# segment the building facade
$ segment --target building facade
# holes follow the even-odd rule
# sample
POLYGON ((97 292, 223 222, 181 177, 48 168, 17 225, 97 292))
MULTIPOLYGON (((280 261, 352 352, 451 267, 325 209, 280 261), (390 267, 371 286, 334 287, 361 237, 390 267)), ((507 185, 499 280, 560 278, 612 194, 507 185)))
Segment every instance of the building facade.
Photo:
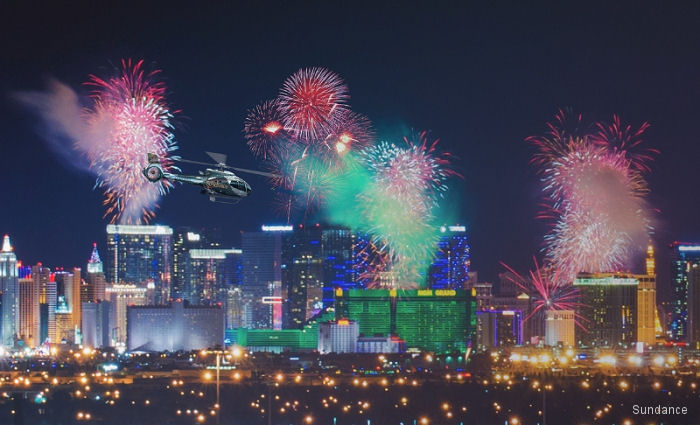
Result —
POLYGON ((94 242, 92 252, 87 264, 87 272, 85 275, 85 285, 82 285, 81 290, 81 302, 94 302, 106 300, 106 280, 102 262, 97 248, 97 244, 94 242))
POLYGON ((674 300, 670 329, 671 337, 677 341, 686 341, 688 337, 688 331, 687 327, 688 317, 688 274, 693 265, 700 265, 700 243, 689 243, 675 242, 670 245, 671 253, 671 268, 674 300))
POLYGON ((359 326, 356 322, 345 319, 320 323, 318 327, 318 350, 320 354, 337 353, 353 353, 357 352, 357 342, 359 335, 359 326))
POLYGON ((579 290, 581 306, 579 313, 582 317, 586 329, 576 328, 576 339, 578 344, 588 347, 626 348, 637 342, 638 306, 638 293, 640 279, 648 277, 644 275, 634 275, 618 273, 604 273, 590 274, 580 273, 574 281, 573 285, 579 290))
POLYGON ((576 343, 575 334, 575 310, 547 310, 545 314, 546 315, 545 324, 545 344, 551 346, 561 345, 565 347, 574 347, 576 343))
POLYGON ((131 351, 161 351, 196 350, 224 346, 224 318, 223 309, 219 306, 189 306, 187 302, 176 301, 169 305, 149 306, 127 306, 127 348, 131 351))
POLYGON ((263 301, 275 296, 276 288, 281 288, 281 264, 282 234, 293 231, 292 226, 273 226, 263 225, 261 232, 243 232, 242 237, 242 280, 241 284, 244 300, 251 312, 251 328, 272 328, 275 324, 274 318, 277 314, 275 308, 279 309, 279 315, 281 319, 281 305, 263 301))
POLYGON ((457 225, 451 226, 442 226, 440 229, 441 233, 435 258, 429 269, 428 280, 429 287, 435 289, 467 289, 469 277, 470 259, 470 247, 468 243, 467 235, 465 226, 457 225))
POLYGON ((155 287, 155 302, 159 304, 167 303, 170 297, 172 266, 172 228, 160 225, 107 225, 107 261, 106 277, 109 282, 119 284, 127 283, 138 284, 153 283, 155 287))
POLYGON ((473 339, 476 328, 476 292, 450 289, 396 290, 374 289, 360 289, 345 291, 337 289, 335 311, 337 320, 348 319, 358 322, 359 331, 362 336, 378 336, 395 335, 405 341, 406 347, 438 352, 464 352, 473 339))
POLYGON ((0 346, 9 347, 13 347, 19 326, 19 290, 18 275, 17 258, 15 254, 8 235, 5 235, 0 253, 0 346))

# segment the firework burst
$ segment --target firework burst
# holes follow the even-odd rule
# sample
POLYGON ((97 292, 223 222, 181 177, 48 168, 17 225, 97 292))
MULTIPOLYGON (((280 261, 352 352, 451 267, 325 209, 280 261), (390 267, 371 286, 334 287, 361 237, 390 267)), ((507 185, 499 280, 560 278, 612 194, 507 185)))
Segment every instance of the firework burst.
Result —
MULTIPOLYGON (((579 301, 579 295, 577 289, 569 283, 562 283, 565 281, 559 277, 560 271, 556 269, 548 268, 541 268, 534 257, 534 270, 529 271, 527 277, 521 275, 509 266, 502 262, 501 265, 511 273, 505 276, 508 279, 533 299, 533 308, 523 320, 528 320, 540 312, 551 310, 557 311, 564 310, 576 311, 583 306, 579 301)), ((575 312, 576 322, 578 326, 585 329, 582 323, 585 319, 575 312)))
POLYGON ((371 123, 368 118, 363 115, 347 110, 342 110, 336 114, 337 118, 332 123, 327 134, 323 138, 322 144, 330 154, 329 157, 336 159, 343 156, 349 152, 360 150, 369 146, 374 142, 374 133, 371 123))
POLYGON ((244 123, 244 136, 251 151, 258 157, 264 160, 280 158, 282 153, 286 148, 285 144, 290 142, 291 138, 287 131, 283 128, 283 113, 279 105, 279 101, 275 99, 264 102, 258 105, 248 113, 244 123))
POLYGON ((160 71, 145 72, 142 61, 123 60, 121 73, 116 77, 105 79, 92 75, 86 84, 94 88, 91 95, 95 105, 85 112, 89 132, 103 135, 105 139, 98 143, 86 144, 79 141, 75 146, 89 158, 91 170, 98 175, 97 186, 104 188, 105 194, 106 216, 110 217, 111 222, 135 223, 152 218, 158 199, 172 187, 168 180, 160 180, 156 185, 146 181, 141 174, 148 153, 155 153, 166 170, 171 168, 170 154, 177 148, 172 131, 171 119, 173 115, 165 103, 165 85, 155 79, 160 71))
POLYGON ((324 68, 309 68, 299 70, 285 81, 279 95, 280 104, 284 111, 284 125, 286 129, 296 134, 299 139, 309 143, 317 143, 320 135, 329 133, 339 111, 347 109, 346 103, 349 97, 347 87, 338 75, 324 68))
POLYGON ((567 121, 560 110, 555 124, 548 124, 549 131, 543 136, 527 138, 539 149, 532 162, 539 167, 546 199, 546 209, 540 216, 554 219, 553 229, 545 237, 547 262, 562 273, 560 277, 570 282, 578 272, 598 272, 615 271, 627 265, 637 248, 642 247, 651 228, 645 196, 649 190, 642 173, 648 169, 647 163, 653 151, 635 152, 648 123, 636 130, 622 126, 618 117, 614 117, 611 125, 598 123, 596 133, 581 131, 581 117, 576 120, 575 131, 568 131, 560 128, 567 121))

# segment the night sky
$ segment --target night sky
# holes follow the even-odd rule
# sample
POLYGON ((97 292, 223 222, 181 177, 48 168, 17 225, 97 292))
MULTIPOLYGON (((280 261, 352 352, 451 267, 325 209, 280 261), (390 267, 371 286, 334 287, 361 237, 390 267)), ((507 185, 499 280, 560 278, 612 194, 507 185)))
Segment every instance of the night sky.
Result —
MULTIPOLYGON (((421 9, 400 1, 379 7, 350 2, 284 3, 252 2, 226 6, 176 5, 172 2, 157 6, 103 6, 97 1, 81 7, 8 6, 6 2, 0 11, 0 195, 0 233, 10 233, 19 257, 30 264, 40 260, 51 266, 85 265, 93 240, 104 246, 105 234, 101 191, 93 191, 94 178, 75 169, 50 150, 40 134, 39 120, 12 97, 18 91, 43 89, 52 77, 87 95, 83 83, 89 74, 108 75, 122 57, 141 58, 161 69, 169 89, 168 103, 180 110, 176 133, 182 157, 206 161, 205 150, 228 153, 229 163, 248 168, 259 167, 245 144, 241 132, 246 111, 260 101, 274 97, 285 78, 301 67, 323 66, 341 74, 350 88, 352 109, 370 117, 382 138, 397 140, 407 129, 431 130, 442 148, 457 155, 456 167, 466 178, 455 183, 448 201, 470 230, 473 268, 490 281, 501 271, 499 260, 524 270, 540 248, 546 225, 535 220, 540 198, 538 179, 528 162, 534 150, 522 139, 540 132, 559 108, 571 108, 590 121, 609 119, 615 112, 633 126, 650 121, 645 144, 661 151, 649 176, 651 204, 658 209, 655 239, 661 250, 672 240, 700 241, 700 144, 697 136, 700 122, 700 8, 669 9, 666 1, 643 7, 637 2, 582 3, 580 8, 556 4, 533 8, 525 2, 506 7, 462 4, 459 8, 421 9)), ((258 230, 260 224, 284 221, 270 210, 272 195, 263 177, 247 176, 254 195, 234 206, 210 203, 195 187, 179 186, 163 199, 155 222, 175 226, 221 226, 231 244, 238 244, 240 230, 258 230)))

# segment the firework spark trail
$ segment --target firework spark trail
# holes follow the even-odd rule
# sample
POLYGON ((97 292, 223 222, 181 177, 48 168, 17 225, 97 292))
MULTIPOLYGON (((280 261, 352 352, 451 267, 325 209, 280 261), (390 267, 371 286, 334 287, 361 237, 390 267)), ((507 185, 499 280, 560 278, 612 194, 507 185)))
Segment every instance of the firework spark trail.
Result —
POLYGON ((612 125, 596 124, 597 132, 581 129, 581 118, 574 120, 573 131, 562 128, 568 121, 560 110, 555 124, 548 123, 548 132, 543 136, 536 136, 528 138, 538 149, 532 161, 539 169, 543 184, 547 207, 540 216, 554 218, 555 223, 552 229, 545 237, 547 262, 560 271, 562 278, 571 282, 578 272, 600 272, 615 271, 627 265, 638 248, 642 248, 651 227, 645 196, 649 190, 642 174, 649 169, 647 163, 655 151, 636 152, 648 124, 644 124, 637 130, 622 126, 618 117, 613 117, 612 125))
POLYGON ((173 115, 164 102, 165 84, 154 79, 160 71, 145 73, 142 61, 123 60, 120 75, 105 80, 93 75, 86 84, 94 88, 91 96, 95 104, 85 112, 88 128, 103 130, 109 128, 107 140, 101 145, 86 145, 78 140, 75 147, 87 156, 93 171, 98 175, 97 186, 104 188, 105 194, 106 216, 110 216, 111 222, 136 223, 152 219, 159 198, 171 188, 172 184, 164 179, 153 185, 142 177, 141 171, 146 164, 146 154, 151 153, 158 155, 165 170, 169 170, 172 166, 169 154, 177 149, 170 121, 173 115))
POLYGON ((558 311, 563 310, 569 310, 574 311, 575 321, 578 326, 585 330, 584 322, 587 320, 576 312, 584 305, 579 302, 579 295, 577 289, 563 280, 559 275, 561 271, 554 269, 542 269, 536 259, 533 256, 534 270, 530 270, 527 277, 523 276, 506 264, 501 261, 501 265, 511 273, 505 277, 522 290, 534 300, 534 307, 530 313, 523 319, 525 321, 529 320, 539 312, 550 310, 558 311))

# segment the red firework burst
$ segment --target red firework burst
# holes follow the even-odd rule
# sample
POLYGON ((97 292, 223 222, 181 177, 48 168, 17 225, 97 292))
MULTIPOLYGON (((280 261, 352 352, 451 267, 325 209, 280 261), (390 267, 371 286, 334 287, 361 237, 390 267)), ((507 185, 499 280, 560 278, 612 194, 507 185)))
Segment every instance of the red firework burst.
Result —
POLYGON ((338 112, 348 108, 346 103, 349 97, 348 88, 337 74, 323 68, 311 68, 307 69, 301 69, 288 78, 284 83, 279 95, 280 104, 284 112, 284 125, 286 129, 293 132, 304 142, 311 143, 317 140, 319 135, 329 132, 338 112))

